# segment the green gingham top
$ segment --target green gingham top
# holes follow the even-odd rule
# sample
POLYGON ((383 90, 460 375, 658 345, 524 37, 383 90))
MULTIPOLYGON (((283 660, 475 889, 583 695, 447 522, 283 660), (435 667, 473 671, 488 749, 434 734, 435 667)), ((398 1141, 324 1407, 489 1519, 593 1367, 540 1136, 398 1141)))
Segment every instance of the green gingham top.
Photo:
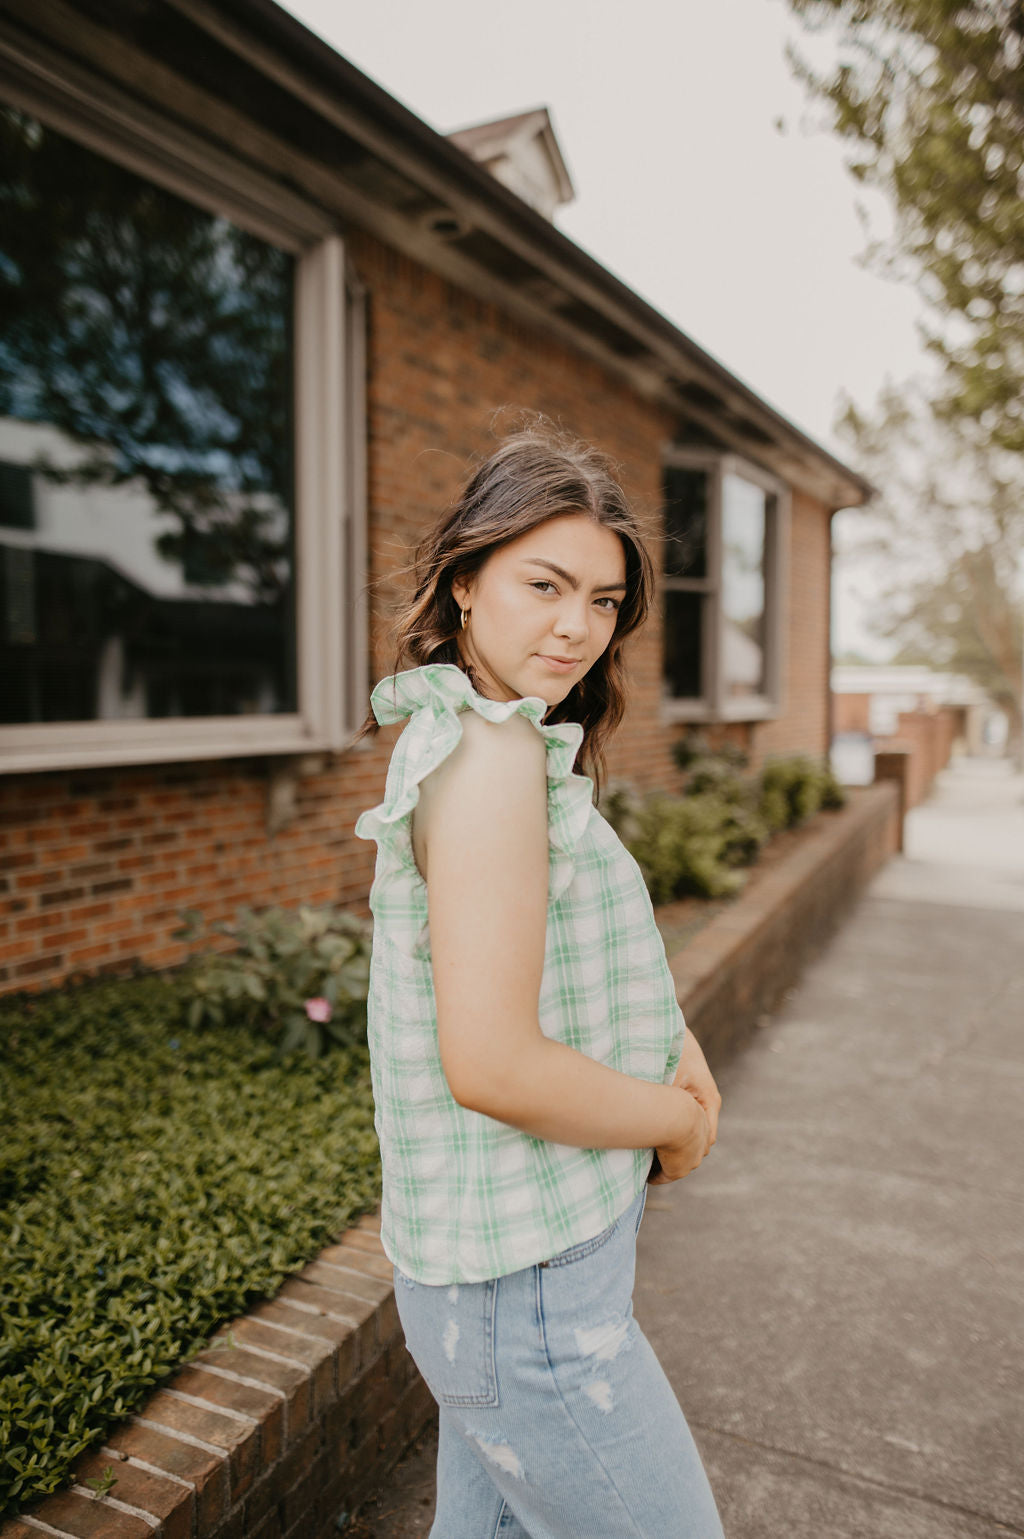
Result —
MULTIPOLYGON (((592 802, 592 781, 572 771, 584 730, 576 723, 543 725, 547 705, 539 696, 499 703, 477 694, 466 674, 455 664, 429 664, 383 679, 370 697, 379 724, 409 720, 392 753, 383 803, 359 816, 355 832, 379 844, 370 902, 375 922, 367 1012, 376 1120, 383 1165, 382 1243, 389 1258, 412 1279, 432 1285, 485 1280, 534 1264, 599 1233, 624 1211, 645 1184, 651 1161, 651 1149, 583 1149, 542 1140, 458 1104, 450 1093, 440 1059, 431 966, 426 886, 414 862, 410 823, 421 783, 451 752, 461 738, 460 713, 471 709, 495 724, 521 713, 536 726, 546 744, 549 844, 549 898, 539 1017, 543 1033, 631 1076, 654 1082, 672 1080, 685 1028, 648 892, 637 865, 592 802)), ((481 996, 486 1009, 486 977, 480 977, 481 996)))

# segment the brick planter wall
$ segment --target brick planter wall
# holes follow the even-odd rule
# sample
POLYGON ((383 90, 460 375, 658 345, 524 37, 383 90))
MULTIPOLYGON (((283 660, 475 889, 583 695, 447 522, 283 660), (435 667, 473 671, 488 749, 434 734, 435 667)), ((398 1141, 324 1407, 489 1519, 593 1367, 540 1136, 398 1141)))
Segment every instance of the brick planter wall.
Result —
POLYGON ((900 847, 901 824, 898 786, 888 783, 851 791, 845 809, 823 815, 819 827, 749 893, 717 916, 680 951, 669 958, 680 1006, 712 1065, 720 1064, 742 1044, 762 1014, 772 1009, 836 928, 874 872, 900 847))
POLYGON ((372 1491, 433 1410, 433 1403, 405 1348, 393 1297, 392 1270, 379 1244, 379 1220, 368 1216, 284 1285, 279 1295, 221 1331, 217 1346, 194 1359, 76 1467, 74 1485, 0 1528, 0 1539, 38 1539, 40 1533, 79 1539, 325 1539, 338 1533, 338 1519, 372 1491), (117 1482, 108 1495, 97 1499, 84 1483, 110 1467, 117 1482))

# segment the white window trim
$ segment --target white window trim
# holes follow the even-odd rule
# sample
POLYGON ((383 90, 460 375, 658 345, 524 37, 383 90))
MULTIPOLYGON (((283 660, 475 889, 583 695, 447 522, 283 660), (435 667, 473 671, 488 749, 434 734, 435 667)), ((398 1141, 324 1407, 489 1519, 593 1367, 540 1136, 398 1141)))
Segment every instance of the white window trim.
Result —
POLYGON ((365 399, 365 297, 333 225, 325 212, 188 130, 73 65, 55 63, 43 44, 29 50, 0 36, 0 98, 79 142, 209 211, 217 213, 296 257, 295 310, 295 498, 297 711, 270 715, 55 723, 0 726, 0 773, 341 750, 350 743, 364 715, 367 676, 365 399))
POLYGON ((702 470, 708 474, 708 509, 706 539, 706 578, 674 578, 660 573, 662 591, 695 591, 706 595, 703 611, 702 658, 703 690, 700 698, 662 697, 660 714, 663 724, 690 722, 748 722, 771 719, 781 714, 784 704, 786 658, 784 617, 787 609, 787 559, 790 513, 790 493, 784 482, 753 463, 733 453, 668 447, 663 452, 664 466, 702 470), (729 473, 752 482, 776 500, 766 525, 765 560, 765 693, 737 699, 726 698, 721 639, 722 619, 722 499, 724 479, 729 473))

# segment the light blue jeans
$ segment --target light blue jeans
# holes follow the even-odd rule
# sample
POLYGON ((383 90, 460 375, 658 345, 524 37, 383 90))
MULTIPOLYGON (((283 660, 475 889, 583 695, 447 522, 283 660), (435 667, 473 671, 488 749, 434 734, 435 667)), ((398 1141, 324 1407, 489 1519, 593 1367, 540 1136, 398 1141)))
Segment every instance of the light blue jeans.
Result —
POLYGON ((703 1466, 675 1395, 632 1313, 636 1240, 647 1189, 603 1232, 544 1262, 492 1280, 446 1287, 417 1284, 395 1268, 396 1299, 408 1347, 441 1410, 436 1513, 430 1539, 722 1539, 722 1528, 703 1466))

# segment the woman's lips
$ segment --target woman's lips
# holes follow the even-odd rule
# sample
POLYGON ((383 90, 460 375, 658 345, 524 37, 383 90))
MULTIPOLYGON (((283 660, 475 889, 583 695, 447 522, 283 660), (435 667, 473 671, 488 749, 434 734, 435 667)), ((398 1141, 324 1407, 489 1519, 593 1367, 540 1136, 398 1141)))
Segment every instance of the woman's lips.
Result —
POLYGON ((558 673, 570 673, 580 665, 580 659, 571 659, 567 660, 542 654, 538 654, 539 659, 546 664, 554 671, 558 673))

